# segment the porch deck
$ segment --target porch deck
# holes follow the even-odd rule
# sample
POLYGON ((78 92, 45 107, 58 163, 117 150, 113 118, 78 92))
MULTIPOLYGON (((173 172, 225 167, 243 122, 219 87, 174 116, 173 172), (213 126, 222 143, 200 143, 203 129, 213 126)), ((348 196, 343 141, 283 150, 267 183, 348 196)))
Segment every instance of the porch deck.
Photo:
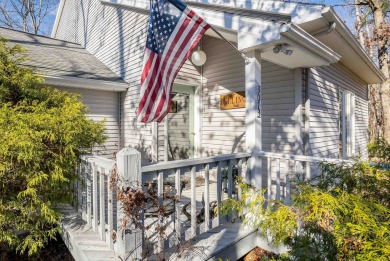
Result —
MULTIPOLYGON (((256 154, 242 153, 222 155, 211 157, 160 163, 143 167, 140 166, 140 153, 134 149, 126 148, 117 154, 116 161, 90 155, 83 156, 78 172, 80 179, 75 186, 76 195, 74 205, 78 210, 66 205, 62 210, 63 214, 62 224, 64 240, 76 260, 138 260, 147 253, 148 260, 215 260, 219 258, 237 260, 254 247, 258 246, 279 253, 281 249, 274 249, 260 238, 255 230, 243 227, 240 222, 232 223, 220 215, 218 207, 224 199, 239 197, 240 193, 235 187, 234 181, 235 177, 240 177, 248 182, 253 181, 252 172, 254 164, 259 164, 261 168, 259 174, 261 188, 267 188, 267 199, 283 200, 288 205, 292 189, 290 179, 299 172, 305 179, 311 176, 314 163, 325 160, 321 158, 260 152, 256 154), (153 215, 149 208, 141 221, 151 229, 142 231, 122 221, 125 217, 122 208, 110 186, 113 179, 120 188, 125 190, 133 184, 154 184, 159 204, 166 201, 165 190, 167 186, 174 195, 171 199, 168 215, 163 220, 153 215), (165 234, 156 232, 163 226, 165 234), (114 172, 118 176, 111 176, 114 172)), ((330 162, 339 160, 325 159, 330 162)))
MULTIPOLYGON (((241 222, 237 222, 233 223, 228 221, 222 221, 220 225, 215 227, 190 240, 189 236, 191 227, 190 221, 188 221, 186 216, 182 212, 179 219, 182 224, 182 236, 183 240, 188 240, 177 246, 172 246, 160 254, 150 256, 148 260, 207 260, 213 260, 221 257, 230 258, 238 254, 232 249, 239 249, 238 255, 241 256, 256 246, 256 231, 252 229, 243 227, 241 222), (235 246, 239 243, 239 247, 235 246)), ((75 210, 71 205, 64 205, 60 210, 63 214, 61 223, 63 232, 62 237, 76 261, 81 260, 101 261, 118 260, 115 250, 110 248, 106 241, 102 240, 98 233, 94 232, 93 227, 86 222, 82 217, 82 212, 75 210)), ((196 208, 198 214, 204 207, 204 196, 205 190, 203 178, 197 179, 196 200, 196 208)), ((180 200, 180 208, 183 209, 183 207, 191 202, 191 189, 187 185, 182 192, 180 200)), ((217 189, 216 182, 211 181, 210 192, 210 202, 217 201, 217 189)), ((156 222, 156 218, 146 218, 145 222, 151 224, 156 222)), ((171 228, 167 232, 168 236, 172 236, 175 232, 171 228)), ((175 227, 172 220, 168 223, 168 228, 175 227)), ((228 197, 227 193, 221 193, 224 200, 228 197)), ((204 224, 200 224, 199 229, 204 230, 204 224)), ((107 213, 105 219, 108 219, 107 213)), ((106 214, 108 209, 106 208, 106 214)))

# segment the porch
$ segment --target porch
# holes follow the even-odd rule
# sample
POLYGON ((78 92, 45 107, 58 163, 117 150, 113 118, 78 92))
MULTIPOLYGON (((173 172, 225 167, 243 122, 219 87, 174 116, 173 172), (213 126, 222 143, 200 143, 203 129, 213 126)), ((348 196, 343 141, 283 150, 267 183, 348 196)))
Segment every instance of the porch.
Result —
MULTIPOLYGON (((243 225, 238 218, 233 215, 224 218, 220 214, 218 208, 223 200, 241 196, 234 183, 239 176, 246 182, 260 184, 262 188, 267 188, 267 197, 289 204, 292 190, 291 179, 298 174, 307 179, 317 163, 326 160, 322 158, 262 152, 255 153, 239 153, 161 163, 141 167, 141 154, 133 148, 124 148, 116 156, 116 161, 93 155, 83 155, 77 170, 81 178, 74 185, 75 194, 73 206, 65 206, 62 210, 63 214, 62 225, 62 237, 76 260, 131 260, 135 259, 162 260, 215 260, 219 258, 236 260, 257 246, 280 253, 285 249, 272 247, 252 229, 243 225), (116 200, 116 194, 138 189, 155 192, 157 205, 147 205, 139 217, 139 222, 131 222, 128 218, 121 202, 116 200), (164 205, 164 215, 158 215, 160 205, 164 205), (254 165, 260 166, 260 169, 251 167, 254 165)), ((333 158, 326 161, 335 161, 333 158)))

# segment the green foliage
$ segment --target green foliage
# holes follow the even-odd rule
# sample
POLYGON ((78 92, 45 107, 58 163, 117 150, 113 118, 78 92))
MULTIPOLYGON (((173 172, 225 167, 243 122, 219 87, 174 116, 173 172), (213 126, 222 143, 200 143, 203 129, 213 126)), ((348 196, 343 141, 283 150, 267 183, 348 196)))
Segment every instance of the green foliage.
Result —
POLYGON ((29 255, 35 254, 51 239, 60 231, 59 225, 60 215, 54 208, 60 203, 69 202, 71 195, 70 184, 76 178, 73 172, 80 153, 90 151, 95 144, 102 144, 105 138, 103 134, 104 130, 103 123, 95 123, 86 117, 87 108, 80 102, 77 95, 59 91, 42 85, 43 79, 39 77, 34 69, 21 66, 26 57, 25 52, 19 45, 8 47, 5 39, 0 39, 0 243, 23 253, 27 251, 29 255))
POLYGON ((374 158, 381 163, 390 164, 390 145, 384 138, 380 138, 371 142, 368 147, 369 153, 371 158, 374 158))
MULTIPOLYGON (((322 174, 306 182, 295 182, 295 188, 290 206, 286 205, 279 201, 267 201, 264 196, 264 190, 256 190, 245 184, 239 184, 243 192, 241 200, 229 200, 223 203, 221 209, 223 214, 231 214, 230 210, 238 211, 241 216, 247 211, 244 221, 256 228, 274 244, 285 244, 290 250, 288 254, 290 260, 388 260, 390 256, 390 201, 390 170, 377 165, 371 165, 366 162, 358 162, 351 165, 340 165, 325 163, 321 163, 322 174)), ((383 158, 389 157, 388 153, 383 154, 383 145, 379 150, 383 158)))

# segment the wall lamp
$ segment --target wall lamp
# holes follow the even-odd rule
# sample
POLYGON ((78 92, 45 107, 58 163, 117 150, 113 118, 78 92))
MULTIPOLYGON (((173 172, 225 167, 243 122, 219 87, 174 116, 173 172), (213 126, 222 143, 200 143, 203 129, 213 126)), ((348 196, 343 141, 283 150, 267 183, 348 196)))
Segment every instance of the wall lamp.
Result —
POLYGON ((201 66, 205 64, 207 58, 205 52, 204 53, 201 49, 200 51, 200 47, 199 45, 198 50, 194 51, 191 56, 191 61, 197 66, 201 66))
POLYGON ((287 49, 288 45, 286 44, 279 44, 281 45, 277 45, 273 48, 273 52, 276 54, 280 52, 284 53, 286 55, 290 56, 293 52, 293 50, 289 49, 287 49))

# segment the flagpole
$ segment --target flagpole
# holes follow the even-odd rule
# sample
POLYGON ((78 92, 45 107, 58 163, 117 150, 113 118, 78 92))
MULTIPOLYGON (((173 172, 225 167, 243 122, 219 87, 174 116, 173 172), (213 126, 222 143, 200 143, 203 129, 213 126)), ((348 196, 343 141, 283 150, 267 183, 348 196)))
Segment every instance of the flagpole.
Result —
POLYGON ((219 32, 212 26, 210 24, 210 29, 212 30, 219 36, 229 44, 232 48, 238 52, 245 61, 247 63, 249 61, 245 54, 236 48, 236 46, 234 45, 228 40, 219 32))

